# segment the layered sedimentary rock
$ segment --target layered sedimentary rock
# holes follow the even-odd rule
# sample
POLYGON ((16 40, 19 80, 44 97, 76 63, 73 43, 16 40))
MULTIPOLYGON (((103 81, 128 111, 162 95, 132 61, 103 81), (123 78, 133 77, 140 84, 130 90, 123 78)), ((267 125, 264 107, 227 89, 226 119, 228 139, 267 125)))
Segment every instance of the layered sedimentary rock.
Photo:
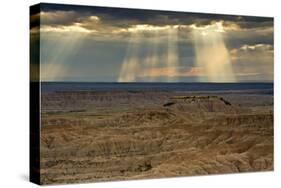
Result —
POLYGON ((196 175, 273 170, 273 130, 272 97, 262 98, 256 103, 250 100, 244 101, 242 96, 237 103, 237 96, 194 95, 189 94, 181 95, 171 92, 117 92, 113 93, 89 92, 56 92, 43 95, 43 101, 41 135, 41 177, 43 183, 63 183, 144 178, 191 175, 196 175))

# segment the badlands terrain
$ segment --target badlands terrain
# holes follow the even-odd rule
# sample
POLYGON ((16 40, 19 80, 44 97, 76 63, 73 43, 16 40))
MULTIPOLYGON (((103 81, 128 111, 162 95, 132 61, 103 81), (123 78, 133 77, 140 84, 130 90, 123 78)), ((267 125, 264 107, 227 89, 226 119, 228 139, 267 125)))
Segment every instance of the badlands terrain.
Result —
POLYGON ((50 184, 115 180, 151 178, 214 174, 273 170, 273 96, 256 94, 260 91, 251 91, 247 93, 239 91, 223 92, 184 92, 162 91, 66 91, 42 92, 41 127, 41 170, 41 184, 50 184))

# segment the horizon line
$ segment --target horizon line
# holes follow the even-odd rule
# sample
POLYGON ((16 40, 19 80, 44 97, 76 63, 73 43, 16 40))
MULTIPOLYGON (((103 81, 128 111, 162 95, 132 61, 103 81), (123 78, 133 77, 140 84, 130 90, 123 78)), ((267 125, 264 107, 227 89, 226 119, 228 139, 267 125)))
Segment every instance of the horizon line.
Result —
POLYGON ((244 83, 274 83, 274 81, 249 81, 231 82, 197 82, 163 82, 160 81, 156 82, 138 82, 140 81, 132 82, 121 82, 115 81, 117 82, 111 81, 40 81, 38 82, 45 83, 43 82, 54 83, 108 83, 125 84, 130 84, 139 83, 143 84, 143 83, 147 84, 149 83, 153 84, 154 83, 158 84, 160 83, 169 84, 173 84, 190 83, 194 83, 215 84, 227 84, 244 83))

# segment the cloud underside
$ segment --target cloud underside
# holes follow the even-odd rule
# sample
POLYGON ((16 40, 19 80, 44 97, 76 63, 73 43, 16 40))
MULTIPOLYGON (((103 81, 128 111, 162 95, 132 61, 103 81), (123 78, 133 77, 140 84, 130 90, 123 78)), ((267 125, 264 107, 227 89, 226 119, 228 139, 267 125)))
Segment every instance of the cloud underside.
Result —
POLYGON ((92 34, 99 36, 105 36, 109 34, 112 36, 123 36, 130 33, 140 31, 148 35, 152 32, 158 30, 162 31, 167 29, 170 27, 178 27, 180 32, 181 31, 185 33, 192 30, 192 26, 201 27, 206 27, 215 22, 222 22, 223 28, 224 30, 238 32, 240 31, 253 33, 253 32, 265 34, 272 33, 273 31, 273 18, 255 17, 208 14, 201 14, 177 12, 161 11, 126 9, 118 9, 97 7, 61 6, 46 5, 41 7, 41 12, 38 14, 32 15, 31 20, 33 22, 40 18, 41 24, 41 32, 76 32, 92 34))
MULTIPOLYGON (((41 62, 41 79, 48 81, 66 80, 93 81, 114 81, 119 80, 123 62, 128 60, 128 46, 134 46, 139 53, 133 57, 140 68, 135 73, 135 81, 149 79, 153 81, 163 80, 163 77, 178 78, 185 81, 207 77, 205 68, 196 63, 196 53, 194 47, 194 31, 196 30, 201 36, 210 37, 212 33, 219 33, 229 60, 232 70, 238 81, 273 81, 273 18, 239 16, 185 13, 159 11, 105 8, 97 7, 62 6, 45 5, 41 7, 41 12, 31 16, 31 23, 41 20, 40 30, 37 26, 31 27, 31 38, 36 38, 39 31, 41 36, 41 62), (166 60, 172 57, 176 64, 169 64, 166 60), (146 62, 154 63, 154 66, 146 66, 146 62), (176 30, 176 34, 170 33, 176 30), (172 38, 173 42, 168 41, 172 38)), ((216 61, 214 57, 210 62, 216 61)), ((203 44, 208 46, 209 42, 203 44)))

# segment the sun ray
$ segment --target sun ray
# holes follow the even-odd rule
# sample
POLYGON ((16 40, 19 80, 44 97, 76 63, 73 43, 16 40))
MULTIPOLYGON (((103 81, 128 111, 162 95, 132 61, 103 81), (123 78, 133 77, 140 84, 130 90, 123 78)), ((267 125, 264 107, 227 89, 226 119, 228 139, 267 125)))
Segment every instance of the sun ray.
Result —
POLYGON ((220 22, 210 25, 202 27, 198 27, 195 25, 190 26, 193 30, 196 61, 197 66, 201 67, 203 71, 203 76, 199 77, 200 81, 221 82, 235 82, 236 80, 233 72, 230 58, 229 53, 225 45, 222 34, 225 32, 221 23, 220 22))
POLYGON ((145 64, 144 62, 145 68, 145 70, 149 72, 146 74, 148 77, 149 81, 155 81, 155 78, 153 74, 152 70, 159 65, 160 61, 159 62, 158 46, 160 42, 159 31, 157 30, 155 30, 151 32, 153 32, 153 36, 152 40, 149 41, 149 51, 146 58, 145 59, 145 64))
POLYGON ((137 76, 139 69, 139 61, 138 52, 140 48, 141 34, 141 32, 132 32, 131 35, 128 45, 126 54, 124 59, 122 65, 119 75, 118 80, 118 82, 131 82, 136 81, 137 76))
POLYGON ((62 80, 67 74, 68 60, 72 53, 77 51, 77 50, 83 42, 86 35, 85 33, 75 32, 56 33, 50 32, 42 32, 40 40, 44 40, 44 42, 41 42, 40 45, 41 56, 48 57, 46 58, 42 58, 42 63, 40 68, 41 76, 41 80, 46 80, 50 81, 55 80, 62 80), (50 37, 52 35, 52 42, 47 41, 50 37), (47 55, 52 53, 52 56, 47 55))
POLYGON ((167 56, 166 67, 168 68, 167 81, 174 82, 178 80, 177 77, 178 58, 178 28, 176 27, 171 27, 167 30, 168 34, 168 47, 167 56))

